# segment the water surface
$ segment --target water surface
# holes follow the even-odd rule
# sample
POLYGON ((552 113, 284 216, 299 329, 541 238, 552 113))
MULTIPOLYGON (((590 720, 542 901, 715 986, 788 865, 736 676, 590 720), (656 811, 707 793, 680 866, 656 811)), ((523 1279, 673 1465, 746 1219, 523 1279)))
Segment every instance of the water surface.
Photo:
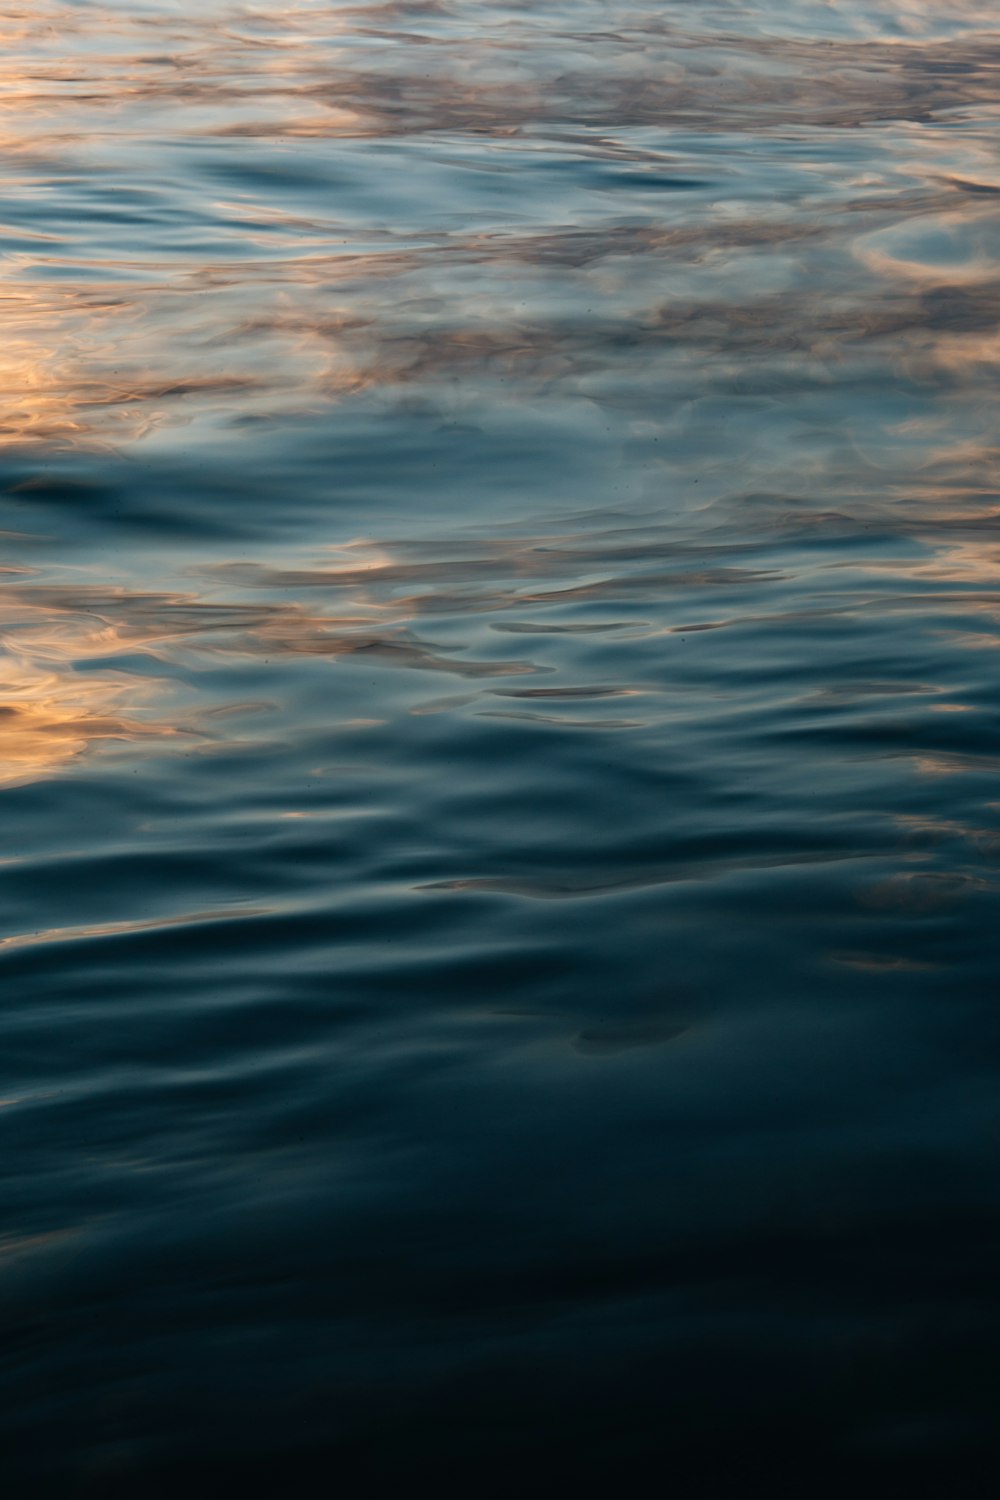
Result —
POLYGON ((998 1384, 1000 687, 1000 266, 999 33, 970 1, 585 0, 231 4, 226 0, 34 0, 0 9, 0 810, 2 1449, 27 1494, 232 1493, 264 1477, 273 1494, 319 1473, 350 1495, 450 1483, 629 1493, 636 1466, 672 1476, 790 1463, 824 1473, 947 1474, 995 1454, 998 1384))

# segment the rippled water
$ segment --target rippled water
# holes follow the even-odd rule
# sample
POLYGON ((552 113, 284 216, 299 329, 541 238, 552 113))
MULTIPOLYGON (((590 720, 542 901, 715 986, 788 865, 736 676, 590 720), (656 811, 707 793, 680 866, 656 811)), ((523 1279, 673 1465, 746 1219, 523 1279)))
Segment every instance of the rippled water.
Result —
POLYGON ((30 1494, 242 1493, 261 1476, 272 1494, 321 1474, 322 1492, 397 1494, 421 1483, 633 1495, 634 1468, 716 1476, 780 1461, 829 1472, 953 1473, 997 1450, 1000 1049, 998 1018, 1000 378, 1000 31, 972 0, 516 1, 38 1, 0 8, 0 603, 0 909, 2 1449, 30 1494))

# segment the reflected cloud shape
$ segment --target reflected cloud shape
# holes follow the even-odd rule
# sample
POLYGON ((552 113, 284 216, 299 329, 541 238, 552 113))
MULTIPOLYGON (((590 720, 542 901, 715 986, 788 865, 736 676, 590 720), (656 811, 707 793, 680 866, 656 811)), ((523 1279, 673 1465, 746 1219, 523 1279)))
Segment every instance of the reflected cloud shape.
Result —
POLYGON ((0 22, 0 115, 7 174, 0 285, 7 334, 0 363, 0 437, 12 444, 66 448, 140 443, 187 424, 213 424, 231 440, 233 422, 287 422, 342 401, 421 395, 454 405, 457 386, 483 387, 484 399, 551 391, 614 407, 622 383, 712 397, 713 383, 739 379, 749 356, 785 381, 790 358, 807 380, 827 381, 865 345, 883 341, 885 362, 954 385, 997 366, 1000 312, 989 268, 997 233, 990 195, 999 187, 987 131, 925 132, 923 123, 992 105, 1000 32, 986 34, 973 8, 901 7, 808 6, 795 21, 782 9, 589 6, 573 18, 514 5, 208 5, 199 10, 42 1, 0 22), (786 184, 754 215, 754 172, 731 147, 717 157, 738 212, 720 212, 719 184, 704 177, 705 153, 669 149, 664 130, 761 140, 791 120, 798 129, 894 128, 869 175, 830 184, 816 164, 767 164, 786 184), (135 163, 148 143, 170 143, 164 180, 138 190, 135 163), (448 184, 468 174, 477 211, 464 223, 447 209, 448 184), (416 212, 407 182, 424 172, 443 203, 439 217, 416 212), (806 255, 827 254, 828 292, 820 307, 801 269, 806 255), (524 212, 497 214, 494 193, 517 181, 524 212), (374 217, 367 194, 374 163, 387 200, 374 217), (188 191, 198 192, 197 234, 190 240, 188 191))

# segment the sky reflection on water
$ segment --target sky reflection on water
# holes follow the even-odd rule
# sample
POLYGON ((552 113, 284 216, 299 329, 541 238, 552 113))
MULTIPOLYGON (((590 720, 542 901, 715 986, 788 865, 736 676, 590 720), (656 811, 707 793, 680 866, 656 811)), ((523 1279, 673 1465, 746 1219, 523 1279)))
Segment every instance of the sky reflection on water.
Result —
POLYGON ((948 1486, 996 1452, 998 815, 1000 196, 996 127, 1000 34, 971 2, 390 4, 44 1, 0 13, 0 688, 3 1220, 0 1450, 34 1494, 216 1493, 337 1472, 351 1493, 395 1494, 403 1484, 631 1489, 646 1465, 723 1484, 722 1460, 834 1485, 859 1476, 948 1486))

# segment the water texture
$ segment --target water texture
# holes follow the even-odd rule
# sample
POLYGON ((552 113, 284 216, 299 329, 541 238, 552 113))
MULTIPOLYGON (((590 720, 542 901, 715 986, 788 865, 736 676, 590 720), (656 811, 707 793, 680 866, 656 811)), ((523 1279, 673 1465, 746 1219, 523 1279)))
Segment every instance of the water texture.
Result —
POLYGON ((280 1493, 407 1494, 423 1483, 630 1495, 639 1470, 681 1480, 803 1464, 822 1474, 955 1474, 997 1453, 1000 1245, 1000 682, 1000 27, 972 0, 542 0, 34 1, 0 7, 0 1310, 0 1450, 21 1494, 280 1493))

